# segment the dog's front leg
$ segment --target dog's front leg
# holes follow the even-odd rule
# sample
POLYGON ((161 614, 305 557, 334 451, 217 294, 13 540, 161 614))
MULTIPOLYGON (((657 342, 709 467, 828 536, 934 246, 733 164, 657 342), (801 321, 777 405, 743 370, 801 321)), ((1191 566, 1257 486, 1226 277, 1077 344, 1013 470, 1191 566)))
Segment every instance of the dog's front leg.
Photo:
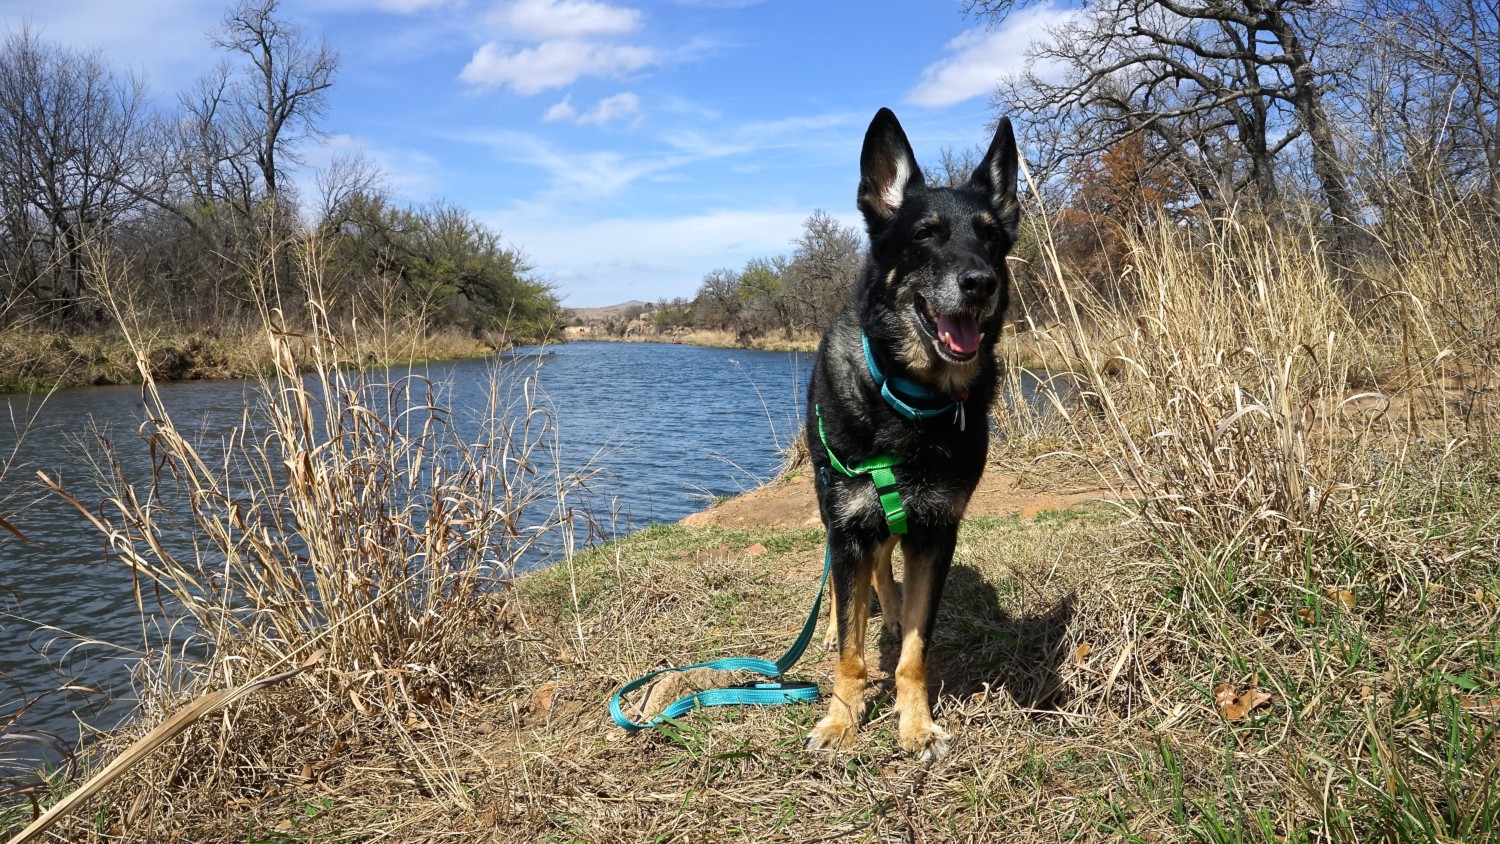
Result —
POLYGON ((873 570, 880 553, 890 554, 889 540, 883 547, 862 543, 836 529, 831 529, 829 536, 837 625, 838 651, 833 692, 827 714, 808 735, 807 746, 810 750, 834 750, 847 749, 853 746, 858 725, 864 714, 864 696, 867 674, 864 652, 873 570))
POLYGON ((943 758, 948 752, 951 735, 932 720, 927 686, 926 656, 940 600, 956 543, 957 526, 926 531, 918 538, 907 536, 902 543, 905 565, 902 616, 902 647, 896 671, 897 709, 899 716, 899 743, 903 749, 918 754, 924 762, 943 758))
POLYGON ((892 559, 895 543, 891 542, 882 547, 876 561, 873 574, 874 588, 880 603, 883 628, 886 634, 893 637, 899 634, 902 615, 902 598, 893 576, 892 559))
MULTIPOLYGON (((892 558, 895 542, 889 542, 878 547, 872 574, 874 590, 880 603, 883 627, 886 634, 894 637, 899 634, 901 617, 901 595, 893 577, 892 558)), ((838 629, 837 590, 831 590, 828 596, 829 616, 824 641, 827 650, 835 653, 838 649, 838 629)))

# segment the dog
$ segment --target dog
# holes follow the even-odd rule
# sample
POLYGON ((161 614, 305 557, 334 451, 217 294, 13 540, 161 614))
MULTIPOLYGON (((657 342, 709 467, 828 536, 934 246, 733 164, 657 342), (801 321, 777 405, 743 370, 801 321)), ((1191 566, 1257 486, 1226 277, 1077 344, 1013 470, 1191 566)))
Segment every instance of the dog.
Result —
POLYGON ((1000 120, 985 156, 964 186, 928 187, 904 131, 892 111, 880 109, 863 139, 857 203, 867 225, 869 247, 854 294, 823 336, 810 381, 806 433, 815 473, 820 515, 826 529, 832 584, 828 643, 837 653, 834 685, 828 711, 806 738, 809 750, 851 749, 863 713, 866 682, 865 640, 872 585, 877 594, 886 632, 900 635, 901 649, 895 677, 900 746, 927 762, 946 757, 952 736, 932 719, 926 680, 926 655, 964 511, 984 469, 989 433, 989 410, 996 393, 999 370, 993 351, 1010 294, 1006 257, 1016 240, 1020 214, 1017 190, 1018 153, 1008 117, 1000 120), (898 593, 891 569, 892 552, 899 540, 904 563, 904 585, 898 593), (885 471, 860 472, 861 465, 892 463, 885 471))

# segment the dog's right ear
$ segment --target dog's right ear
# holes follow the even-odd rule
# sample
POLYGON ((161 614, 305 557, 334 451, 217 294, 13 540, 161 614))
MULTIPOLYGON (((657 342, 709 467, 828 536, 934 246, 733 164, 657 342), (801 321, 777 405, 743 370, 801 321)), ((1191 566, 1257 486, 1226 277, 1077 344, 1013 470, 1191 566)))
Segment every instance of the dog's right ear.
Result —
POLYGON ((922 174, 908 140, 895 115, 888 108, 880 108, 866 132, 861 155, 861 175, 857 203, 872 233, 878 230, 898 212, 908 188, 925 186, 922 174))

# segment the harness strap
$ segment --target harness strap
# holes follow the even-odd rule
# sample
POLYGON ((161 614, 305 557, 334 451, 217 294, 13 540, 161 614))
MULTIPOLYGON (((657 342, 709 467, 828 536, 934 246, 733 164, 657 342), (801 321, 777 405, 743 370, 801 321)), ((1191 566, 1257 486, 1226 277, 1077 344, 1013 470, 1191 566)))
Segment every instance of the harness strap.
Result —
POLYGON ((825 548, 825 564, 818 592, 811 610, 797 639, 786 653, 774 662, 757 658, 734 657, 722 658, 688 666, 662 669, 650 673, 624 686, 611 698, 609 706, 611 717, 618 726, 631 732, 647 729, 669 719, 675 718, 698 707, 725 705, 775 705, 788 703, 817 701, 820 691, 815 683, 803 681, 787 681, 780 678, 797 663, 813 637, 831 565, 831 549, 825 548), (678 699, 645 722, 636 722, 624 715, 622 704, 623 696, 639 688, 662 673, 688 670, 696 668, 750 671, 772 679, 768 681, 750 682, 727 688, 705 690, 678 699))
POLYGON ((847 467, 839 459, 829 444, 825 433, 820 406, 814 405, 819 437, 834 469, 849 478, 867 474, 874 484, 878 499, 885 514, 888 526, 893 534, 902 535, 907 532, 907 517, 893 469, 903 462, 901 458, 888 454, 876 455, 859 462, 852 467, 847 467))

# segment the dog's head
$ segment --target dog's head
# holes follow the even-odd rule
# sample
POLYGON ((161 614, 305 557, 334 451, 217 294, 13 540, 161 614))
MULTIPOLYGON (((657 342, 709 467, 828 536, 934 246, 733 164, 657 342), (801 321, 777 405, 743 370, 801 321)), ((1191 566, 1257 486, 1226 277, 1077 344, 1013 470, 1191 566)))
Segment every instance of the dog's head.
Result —
POLYGON ((1016 196, 1017 148, 1008 118, 1001 118, 988 151, 965 185, 955 188, 927 186, 905 134, 892 111, 880 109, 866 133, 862 153, 858 205, 866 220, 877 289, 871 291, 863 318, 867 332, 880 335, 896 349, 912 373, 952 390, 963 389, 978 372, 980 357, 991 353, 1008 300, 1009 279, 1005 259, 1016 239, 1020 207, 1016 196))

